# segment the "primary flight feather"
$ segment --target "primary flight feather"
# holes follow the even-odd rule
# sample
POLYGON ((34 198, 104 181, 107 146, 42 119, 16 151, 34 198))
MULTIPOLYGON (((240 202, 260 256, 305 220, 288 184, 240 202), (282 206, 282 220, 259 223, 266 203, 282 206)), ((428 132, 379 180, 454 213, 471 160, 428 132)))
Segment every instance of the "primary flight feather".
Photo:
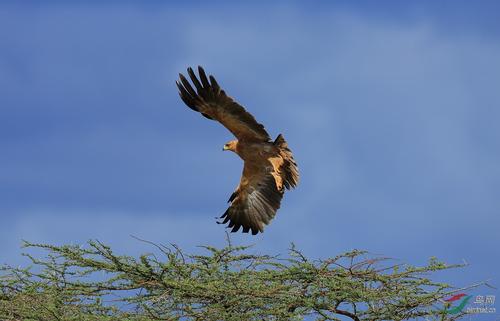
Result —
POLYGON ((198 78, 191 67, 187 71, 194 88, 183 75, 179 73, 179 81, 176 82, 180 97, 188 107, 200 113, 207 118, 217 121, 229 130, 237 139, 224 144, 223 150, 233 151, 243 159, 244 163, 242 176, 238 186, 229 199, 230 206, 222 216, 222 224, 229 223, 227 228, 232 228, 231 232, 235 232, 242 228, 244 233, 251 231, 254 235, 263 231, 265 225, 269 224, 279 208, 285 189, 295 188, 299 180, 299 175, 297 165, 285 140, 281 133, 273 142, 262 124, 258 123, 256 119, 222 90, 213 76, 207 76, 202 67, 198 67, 198 78))

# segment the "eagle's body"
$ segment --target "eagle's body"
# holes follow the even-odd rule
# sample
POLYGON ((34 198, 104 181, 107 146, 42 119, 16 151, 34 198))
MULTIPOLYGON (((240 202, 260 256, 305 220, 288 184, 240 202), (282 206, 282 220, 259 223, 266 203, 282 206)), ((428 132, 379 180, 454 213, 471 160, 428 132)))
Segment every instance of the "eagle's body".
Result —
POLYGON ((234 151, 244 162, 243 172, 239 185, 228 201, 232 204, 220 218, 224 218, 223 224, 228 223, 234 233, 242 226, 245 233, 251 230, 253 235, 263 231, 264 225, 269 223, 279 208, 285 188, 289 189, 296 186, 299 178, 297 166, 289 149, 286 142, 281 134, 272 142, 263 125, 259 124, 251 114, 225 94, 211 75, 209 82, 203 69, 199 66, 199 81, 191 68, 188 68, 188 73, 197 90, 195 91, 184 76, 180 73, 180 80, 177 84, 182 100, 192 109, 201 113, 207 118, 218 121, 231 131, 239 139, 231 141, 224 145, 224 150, 234 151))

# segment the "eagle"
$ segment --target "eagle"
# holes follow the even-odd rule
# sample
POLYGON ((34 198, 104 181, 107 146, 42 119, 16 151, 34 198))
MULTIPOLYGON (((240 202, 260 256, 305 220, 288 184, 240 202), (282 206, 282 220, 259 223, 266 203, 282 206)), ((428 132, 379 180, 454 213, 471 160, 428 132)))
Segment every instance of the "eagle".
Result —
POLYGON ((241 227, 244 234, 250 231, 254 235, 264 231, 264 226, 269 224, 279 208, 285 189, 289 190, 296 187, 299 181, 299 174, 297 165, 285 139, 280 133, 273 142, 262 124, 258 123, 252 115, 225 93, 211 74, 208 78, 203 68, 199 65, 198 70, 199 79, 191 67, 186 70, 194 88, 183 74, 179 74, 179 79, 176 83, 180 97, 187 106, 207 118, 218 122, 228 129, 237 139, 230 141, 223 146, 223 151, 231 151, 237 154, 244 162, 242 175, 238 186, 227 201, 230 205, 217 223, 222 224, 228 223, 227 228, 232 228, 231 232, 237 232, 241 227))

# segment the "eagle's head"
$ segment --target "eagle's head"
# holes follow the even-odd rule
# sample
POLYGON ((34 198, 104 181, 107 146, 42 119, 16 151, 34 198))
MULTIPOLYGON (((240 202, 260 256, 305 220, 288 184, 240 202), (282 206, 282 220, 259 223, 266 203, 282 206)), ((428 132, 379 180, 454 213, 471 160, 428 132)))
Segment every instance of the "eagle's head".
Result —
POLYGON ((223 146, 223 151, 229 150, 230 151, 236 152, 236 149, 238 141, 237 140, 233 140, 228 142, 223 146))

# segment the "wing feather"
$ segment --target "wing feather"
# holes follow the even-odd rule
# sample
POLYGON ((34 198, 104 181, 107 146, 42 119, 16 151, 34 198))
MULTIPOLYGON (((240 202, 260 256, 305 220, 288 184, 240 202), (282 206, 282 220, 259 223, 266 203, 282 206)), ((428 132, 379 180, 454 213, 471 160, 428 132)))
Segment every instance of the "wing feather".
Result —
POLYGON ((192 68, 189 67, 187 70, 190 77, 198 92, 199 92, 203 91, 203 87, 199 80, 197 78, 192 68))
POLYGON ((245 165, 241 182, 237 189, 230 198, 231 204, 224 214, 220 217, 225 219, 219 223, 224 224, 229 223, 227 227, 232 228, 230 232, 237 232, 242 226, 244 234, 251 230, 253 235, 263 231, 265 225, 269 224, 274 217, 279 207, 284 192, 283 187, 278 188, 272 172, 266 169, 270 167, 263 166, 259 172, 249 170, 250 166, 245 165))
POLYGON ((199 80, 192 68, 188 68, 188 74, 196 90, 191 85, 187 78, 183 75, 179 73, 179 79, 176 83, 179 90, 179 94, 184 103, 190 108, 201 113, 207 118, 215 120, 219 122, 234 134, 239 140, 254 141, 263 141, 267 142, 271 140, 269 135, 262 124, 258 123, 256 119, 222 90, 213 76, 208 77, 202 67, 198 67, 199 80))

